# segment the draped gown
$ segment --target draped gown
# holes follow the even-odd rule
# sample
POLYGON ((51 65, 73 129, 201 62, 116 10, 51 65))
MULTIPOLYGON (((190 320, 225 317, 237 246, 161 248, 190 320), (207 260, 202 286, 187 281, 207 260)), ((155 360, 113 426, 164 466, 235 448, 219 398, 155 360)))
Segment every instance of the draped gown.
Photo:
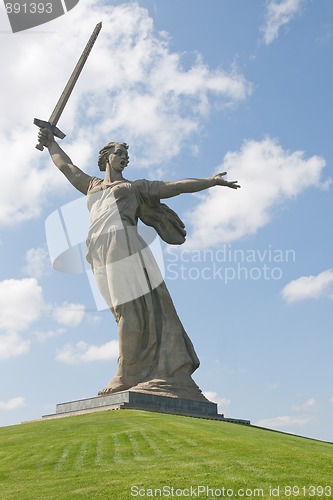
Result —
POLYGON ((190 375, 199 367, 199 361, 192 343, 182 325, 160 271, 147 244, 138 233, 137 226, 140 210, 145 206, 158 206, 163 181, 138 180, 133 182, 124 180, 107 184, 101 179, 93 177, 88 188, 87 203, 90 214, 90 225, 87 241, 87 259, 91 266, 99 289, 114 316, 118 326, 119 348, 118 368, 115 375, 100 394, 107 394, 130 389, 137 391, 198 400, 206 400, 190 375))

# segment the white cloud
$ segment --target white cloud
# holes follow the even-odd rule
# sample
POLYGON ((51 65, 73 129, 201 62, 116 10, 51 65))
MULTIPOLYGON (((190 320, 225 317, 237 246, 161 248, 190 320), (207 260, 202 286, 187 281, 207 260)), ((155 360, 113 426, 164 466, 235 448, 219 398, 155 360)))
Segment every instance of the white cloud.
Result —
POLYGON ((266 427, 274 429, 282 429, 287 428, 300 427, 310 423, 313 419, 313 417, 308 415, 316 411, 317 407, 317 403, 314 398, 310 398, 304 402, 300 404, 296 404, 291 407, 291 411, 297 413, 297 415, 289 416, 281 416, 268 419, 263 419, 255 424, 262 427, 266 427))
POLYGON ((87 315, 87 320, 91 325, 95 327, 96 326, 100 325, 100 324, 102 320, 101 316, 95 315, 87 315))
POLYGON ((13 357, 19 356, 28 352, 30 348, 30 340, 23 340, 17 333, 13 332, 8 332, 0 335, 0 359, 5 359, 13 357))
POLYGON ((290 303, 308 299, 318 299, 323 297, 327 297, 333 299, 333 268, 328 270, 324 271, 317 275, 304 276, 288 283, 281 292, 283 299, 290 303))
POLYGON ((279 388, 280 384, 278 383, 271 383, 267 385, 267 390, 272 391, 273 391, 279 388))
POLYGON ((265 21, 264 25, 262 29, 264 42, 267 45, 271 44, 278 36, 280 28, 286 25, 291 22, 294 18, 300 11, 303 0, 268 0, 266 7, 265 17, 265 21))
POLYGON ((308 417, 281 416, 268 419, 263 419, 254 424, 261 427, 266 427, 274 429, 282 429, 290 427, 296 427, 303 426, 309 423, 311 419, 308 417))
POLYGON ((218 404, 218 412, 221 413, 225 414, 229 411, 231 403, 231 401, 227 399, 220 397, 216 392, 210 391, 203 391, 203 395, 209 400, 213 402, 218 404))
MULTIPOLYGON (((23 45, 22 37, 9 34, 10 40, 0 55, 0 65, 7 69, 2 75, 2 91, 0 95, 0 132, 1 140, 0 163, 11 167, 3 170, 0 188, 0 224, 9 224, 30 219, 39 215, 48 197, 55 192, 60 192, 68 183, 50 162, 47 152, 41 153, 35 149, 37 130, 32 124, 33 117, 47 119, 89 37, 93 24, 103 19, 103 27, 79 81, 58 124, 69 135, 63 142, 64 148, 81 168, 87 169, 96 162, 99 148, 110 140, 124 140, 131 145, 131 157, 138 155, 135 163, 148 166, 170 159, 197 133, 203 120, 218 101, 228 105, 236 103, 247 97, 251 91, 251 86, 234 66, 226 71, 210 69, 199 57, 188 70, 182 67, 181 55, 172 51, 169 39, 161 33, 156 33, 148 11, 134 2, 114 6, 88 0, 67 15, 48 23, 49 30, 35 28, 33 36, 27 36, 23 45)), ((90 172, 98 173, 97 168, 90 172)))
MULTIPOLYGON (((39 215, 47 195, 52 191, 59 189, 63 181, 59 173, 46 162, 46 156, 37 158, 34 147, 36 140, 33 134, 23 126, 9 120, 9 125, 13 131, 13 135, 8 135, 5 129, 5 125, 0 123, 0 129, 2 137, 1 142, 0 160, 2 164, 7 165, 11 164, 11 168, 5 171, 3 177, 0 187, 0 225, 10 225, 19 222, 28 220, 39 215), (22 169, 22 164, 27 167, 22 169), (16 152, 13 159, 13 151, 16 152), (43 168, 42 160, 45 166, 43 168)), ((31 112, 27 111, 29 117, 31 112)), ((10 94, 7 99, 10 100, 10 94)))
POLYGON ((55 307, 53 311, 53 316, 56 321, 60 324, 69 327, 77 327, 82 321, 85 315, 85 306, 82 304, 65 302, 60 306, 55 307))
POLYGON ((56 355, 56 359, 67 364, 76 364, 84 362, 99 361, 117 359, 118 355, 118 343, 115 339, 111 341, 99 346, 94 345, 90 345, 83 341, 78 342, 75 346, 67 345, 62 349, 58 351, 56 355))
POLYGON ((22 397, 16 397, 4 402, 5 401, 0 401, 0 409, 2 410, 11 411, 9 410, 14 410, 23 406, 25 406, 26 402, 24 398, 22 397))
POLYGON ((316 399, 311 398, 299 405, 293 405, 291 409, 292 409, 292 411, 303 413, 304 412, 310 412, 316 410, 317 404, 315 400, 316 399))
POLYGON ((43 298, 42 289, 34 278, 25 278, 27 279, 17 280, 13 279, 0 281, 0 359, 4 359, 21 355, 29 351, 30 347, 30 341, 22 339, 18 332, 22 332, 28 329, 32 323, 38 320, 44 312, 46 307, 43 298))
POLYGON ((34 335, 39 342, 43 342, 50 338, 51 338, 62 335, 62 334, 66 332, 66 329, 64 328, 59 328, 55 330, 39 331, 34 332, 34 335))
POLYGON ((39 318, 45 309, 45 305, 43 299, 42 289, 38 284, 36 278, 27 278, 19 280, 12 279, 0 281, 0 330, 17 332, 26 330, 31 324, 39 318))
POLYGON ((276 140, 268 137, 261 141, 249 140, 245 141, 240 151, 236 152, 228 152, 225 156, 223 164, 218 168, 217 172, 227 171, 229 180, 238 180, 242 187, 238 191, 218 186, 196 195, 200 201, 198 205, 186 215, 193 228, 186 244, 187 248, 202 248, 229 243, 245 236, 255 234, 258 229, 266 225, 273 216, 273 211, 283 202, 294 197, 307 188, 313 186, 325 188, 329 187, 329 181, 321 183, 321 174, 325 164, 324 158, 313 156, 307 159, 302 151, 290 152, 282 148, 276 140))
POLYGON ((333 396, 329 398, 329 402, 333 404, 333 396))
POLYGON ((37 278, 41 278, 43 275, 47 274, 48 270, 51 268, 50 263, 50 258, 48 253, 46 249, 42 248, 32 248, 26 252, 26 256, 25 258, 26 262, 25 266, 23 270, 27 275, 37 278))

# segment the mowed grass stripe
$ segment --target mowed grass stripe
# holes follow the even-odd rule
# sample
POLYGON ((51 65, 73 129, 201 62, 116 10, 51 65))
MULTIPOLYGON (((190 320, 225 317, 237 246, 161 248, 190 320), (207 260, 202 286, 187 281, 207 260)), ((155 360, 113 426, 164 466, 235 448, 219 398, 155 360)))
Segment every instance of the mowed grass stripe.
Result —
MULTIPOLYGON (((223 486, 230 488, 263 488, 268 491, 270 486, 294 484, 299 486, 332 484, 333 472, 333 449, 332 445, 250 427, 245 427, 219 422, 130 410, 118 412, 104 412, 4 428, 0 428, 0 458, 1 500, 38 500, 98 498, 116 500, 131 499, 130 486, 135 485, 146 488, 161 488, 165 485, 184 488, 192 485, 205 484, 217 488, 223 486)), ((287 498, 282 493, 278 498, 287 498)))
POLYGON ((140 434, 147 450, 147 454, 148 454, 153 457, 157 457, 162 456, 163 452, 160 447, 160 442, 157 435, 151 435, 146 431, 140 431, 140 434), (154 438, 155 437, 157 438, 155 441, 154 438))
POLYGON ((145 450, 146 451, 144 446, 143 445, 142 441, 140 441, 140 433, 136 432, 128 432, 127 435, 132 448, 133 452, 134 459, 140 461, 140 460, 144 460, 148 458, 150 458, 146 456, 145 450))
POLYGON ((77 469, 81 469, 92 464, 93 458, 90 451, 90 455, 89 453, 89 449, 91 450, 93 447, 95 443, 93 442, 89 442, 85 440, 85 441, 82 442, 77 450, 77 454, 75 458, 73 466, 77 469))
POLYGON ((102 464, 104 460, 105 452, 105 439, 101 438, 98 438, 96 442, 95 453, 94 462, 97 466, 102 464))

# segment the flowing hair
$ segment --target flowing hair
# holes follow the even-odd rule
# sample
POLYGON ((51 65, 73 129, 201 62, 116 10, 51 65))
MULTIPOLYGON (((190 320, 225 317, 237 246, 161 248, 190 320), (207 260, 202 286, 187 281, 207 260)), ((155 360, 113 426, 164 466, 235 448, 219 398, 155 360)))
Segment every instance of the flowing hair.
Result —
MULTIPOLYGON (((115 149, 116 146, 119 145, 121 146, 127 151, 129 147, 126 143, 120 142, 110 142, 99 151, 98 165, 100 170, 101 171, 105 171, 106 167, 107 159, 109 152, 110 149, 115 149)), ((126 166, 129 162, 129 157, 127 152, 127 161, 126 166)))

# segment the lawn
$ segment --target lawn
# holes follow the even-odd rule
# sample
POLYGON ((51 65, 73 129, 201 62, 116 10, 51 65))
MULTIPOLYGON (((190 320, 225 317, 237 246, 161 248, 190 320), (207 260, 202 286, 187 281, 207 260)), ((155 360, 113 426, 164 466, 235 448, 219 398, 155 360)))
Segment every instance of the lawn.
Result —
POLYGON ((11 499, 28 500, 99 498, 117 500, 137 498, 261 498, 333 498, 333 445, 316 441, 257 428, 216 421, 131 410, 114 410, 70 417, 29 423, 22 425, 0 428, 0 500, 11 499))

